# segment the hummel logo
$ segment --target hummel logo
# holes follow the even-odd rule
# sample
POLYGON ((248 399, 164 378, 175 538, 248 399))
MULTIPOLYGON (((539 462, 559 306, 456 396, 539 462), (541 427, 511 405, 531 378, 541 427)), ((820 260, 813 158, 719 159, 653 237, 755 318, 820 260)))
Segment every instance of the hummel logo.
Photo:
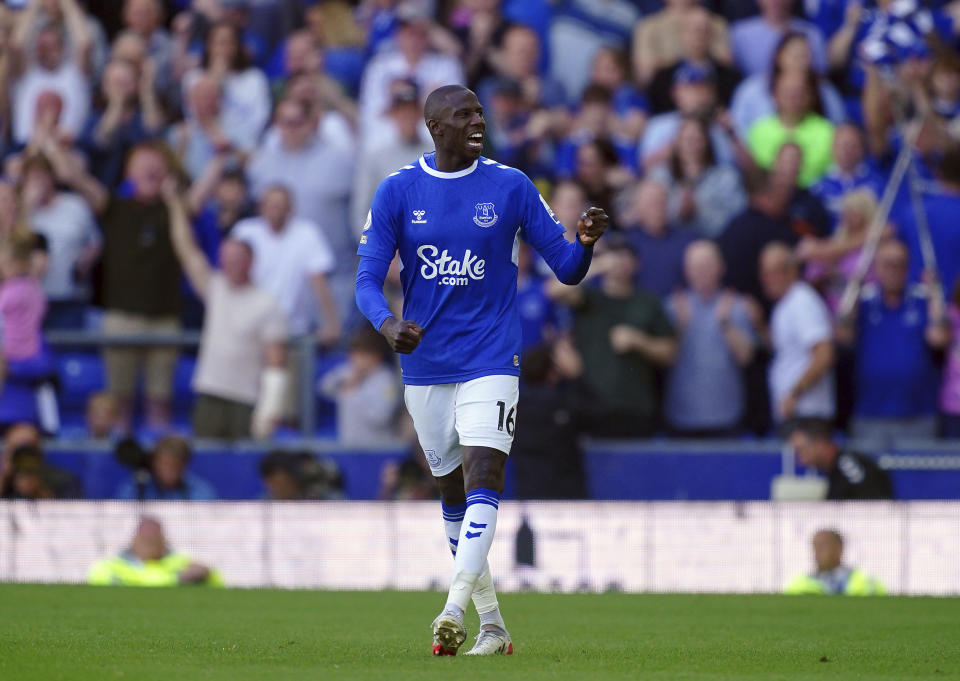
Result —
POLYGON ((423 219, 425 214, 425 210, 415 210, 412 211, 414 218, 412 221, 413 224, 425 224, 426 220, 423 219))

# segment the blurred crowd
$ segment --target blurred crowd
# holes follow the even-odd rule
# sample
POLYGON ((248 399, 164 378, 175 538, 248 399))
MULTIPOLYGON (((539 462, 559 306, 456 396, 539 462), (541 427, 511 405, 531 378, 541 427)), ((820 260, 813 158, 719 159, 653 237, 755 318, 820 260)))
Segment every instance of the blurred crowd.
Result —
MULTIPOLYGON (((516 465, 551 465, 565 479, 576 480, 578 438, 766 436, 793 418, 822 418, 861 438, 960 436, 960 3, 936 0, 440 0, 8 0, 0 9, 0 311, 3 364, 0 425, 30 423, 45 434, 61 434, 59 365, 48 338, 68 330, 102 333, 103 389, 91 394, 75 436, 119 437, 146 427, 161 435, 173 427, 209 438, 267 438, 295 420, 303 387, 336 405, 336 437, 346 444, 376 447, 410 441, 394 359, 354 305, 355 248, 374 192, 383 177, 433 148, 421 117, 424 98, 436 86, 459 82, 477 91, 487 119, 486 155, 529 174, 571 235, 585 206, 598 205, 610 212, 613 228, 598 247, 588 279, 576 288, 554 282, 534 252, 521 250, 518 289, 525 350, 516 465), (188 329, 201 330, 189 423, 176 423, 174 378, 178 349, 161 343, 188 329), (318 377, 302 375, 291 342, 311 337, 328 364, 318 377), (894 173, 897 157, 911 160, 902 183, 894 173)), ((386 496, 427 494, 414 458, 385 472, 386 496)), ((401 304, 396 264, 388 280, 388 300, 401 304)))

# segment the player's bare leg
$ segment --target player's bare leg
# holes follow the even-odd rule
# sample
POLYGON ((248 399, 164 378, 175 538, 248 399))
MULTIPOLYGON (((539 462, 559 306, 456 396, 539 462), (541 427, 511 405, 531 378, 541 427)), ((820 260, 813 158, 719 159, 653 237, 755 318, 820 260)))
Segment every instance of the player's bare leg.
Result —
MULTIPOLYGON (((510 653, 513 649, 496 605, 496 598, 489 572, 487 557, 495 532, 499 497, 503 490, 506 454, 493 448, 463 446, 462 487, 466 508, 456 546, 454 573, 446 607, 434 622, 434 635, 444 651, 457 650, 467 636, 463 624, 463 614, 472 596, 481 617, 481 638, 486 639, 484 649, 489 648, 491 633, 506 642, 495 652, 510 653)), ((457 480, 454 473, 450 479, 440 483, 442 497, 460 501, 454 490, 457 480), (448 491, 448 496, 443 493, 445 487, 448 491)), ((476 645, 472 654, 480 654, 476 645)))

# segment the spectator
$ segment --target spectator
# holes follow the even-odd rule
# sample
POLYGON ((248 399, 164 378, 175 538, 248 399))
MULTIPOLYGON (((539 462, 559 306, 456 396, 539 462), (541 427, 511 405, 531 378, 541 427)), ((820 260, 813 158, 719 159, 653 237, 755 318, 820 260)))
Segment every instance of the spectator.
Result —
MULTIPOLYGON (((579 107, 571 121, 564 137, 557 142, 554 152, 556 158, 554 162, 558 175, 569 176, 574 168, 580 146, 596 140, 601 140, 605 143, 609 142, 614 148, 618 161, 625 168, 618 172, 625 177, 630 177, 622 170, 635 169, 636 164, 637 138, 620 132, 623 127, 613 105, 613 92, 608 87, 591 83, 584 91, 579 107)), ((542 116, 550 117, 549 113, 541 111, 531 115, 524 132, 528 132, 542 124, 535 120, 542 116)), ((497 152, 501 153, 502 145, 498 141, 497 152)))
POLYGON ((835 530, 819 530, 814 536, 812 541, 816 571, 809 575, 799 575, 790 580, 785 589, 785 594, 796 595, 831 595, 868 596, 885 595, 886 591, 882 583, 856 568, 848 567, 842 563, 842 558, 844 543, 842 536, 835 530))
POLYGON ((733 218, 746 207, 747 199, 737 168, 728 164, 718 164, 709 135, 709 129, 702 119, 694 117, 683 117, 668 162, 651 170, 650 177, 668 188, 668 203, 667 216, 670 223, 692 230, 705 237, 715 237, 720 234, 733 218))
POLYGON ((957 228, 956 218, 960 213, 960 145, 954 143, 944 150, 936 167, 936 184, 931 191, 922 192, 922 204, 936 262, 927 262, 922 249, 917 218, 912 201, 905 201, 897 208, 891 219, 895 224, 897 236, 908 245, 910 264, 909 281, 920 282, 922 270, 937 267, 944 298, 951 296, 953 288, 960 279, 960 232, 957 228))
POLYGON ((86 123, 80 144, 89 158, 91 170, 95 177, 108 187, 117 187, 122 179, 124 162, 129 152, 136 144, 159 134, 164 123, 164 116, 155 92, 156 67, 152 61, 146 60, 140 70, 131 62, 114 58, 107 65, 103 75, 99 99, 86 123))
POLYGON ((937 392, 940 382, 940 371, 935 355, 945 350, 951 340, 940 286, 925 287, 907 284, 908 254, 903 243, 890 239, 878 246, 875 258, 877 285, 867 285, 862 291, 859 303, 850 317, 839 320, 838 335, 841 341, 854 345, 855 369, 854 387, 855 401, 851 432, 854 437, 887 443, 896 438, 934 438, 937 431, 937 392))
POLYGON ((590 84, 605 88, 612 93, 613 116, 610 122, 610 130, 614 137, 635 144, 639 141, 651 107, 644 93, 631 83, 628 56, 622 51, 605 45, 597 50, 592 63, 590 84))
MULTIPOLYGON (((170 240, 168 210, 162 196, 162 185, 170 171, 165 147, 151 142, 135 145, 127 163, 126 178, 130 188, 129 196, 111 193, 60 148, 55 149, 51 161, 61 178, 85 197, 99 217, 104 236, 103 272, 104 334, 117 337, 145 334, 174 334, 179 331, 180 291, 181 271, 170 240)), ((145 373, 147 422, 151 427, 162 428, 169 423, 173 370, 177 356, 176 348, 157 346, 145 347, 117 345, 104 350, 108 389, 119 401, 125 427, 130 428, 138 374, 145 373)))
POLYGON ((390 85, 397 79, 408 78, 416 82, 421 92, 429 92, 442 85, 463 84, 465 80, 461 64, 453 57, 430 51, 430 33, 432 25, 429 15, 411 4, 400 6, 398 13, 394 47, 385 49, 370 60, 365 69, 359 95, 360 129, 364 135, 381 124, 390 100, 390 85))
POLYGON ((320 392, 336 403, 338 442, 348 446, 388 447, 394 445, 397 438, 396 427, 400 392, 392 353, 384 338, 369 325, 365 325, 350 338, 347 361, 326 374, 320 382, 320 392))
POLYGON ((699 65, 683 63, 674 72, 672 95, 676 110, 653 117, 646 126, 641 143, 640 152, 641 166, 651 168, 669 159, 683 117, 702 117, 709 123, 710 137, 714 153, 720 163, 734 163, 736 155, 735 141, 731 137, 729 131, 716 117, 717 91, 714 71, 699 65))
POLYGON ((868 231, 878 207, 876 197, 868 187, 852 190, 843 197, 840 222, 831 236, 824 238, 805 236, 797 246, 796 253, 799 260, 805 264, 804 278, 820 291, 832 312, 836 312, 847 284, 854 274, 868 235, 868 231))
POLYGON ((747 302, 743 297, 720 288, 724 268, 719 249, 713 242, 702 240, 693 243, 687 248, 684 257, 684 269, 689 289, 671 295, 667 309, 679 337, 677 356, 666 383, 665 416, 669 427, 682 437, 729 437, 735 434, 744 412, 746 397, 742 370, 752 361, 757 343, 756 333, 747 302))
POLYGON ((779 41, 769 69, 751 76, 743 81, 733 94, 730 113, 735 129, 740 136, 746 137, 752 125, 757 121, 776 112, 776 104, 774 98, 774 85, 784 72, 801 75, 815 82, 817 95, 823 106, 823 114, 836 125, 846 121, 846 106, 841 96, 830 82, 817 74, 812 63, 813 56, 807 37, 803 33, 788 32, 779 41))
POLYGON ((263 199, 271 186, 282 185, 289 188, 295 217, 312 222, 311 228, 323 234, 336 254, 352 253, 355 248, 355 240, 349 227, 349 199, 354 167, 353 155, 342 147, 319 137, 316 132, 316 121, 308 104, 300 100, 285 99, 276 107, 275 124, 280 132, 280 144, 272 145, 266 140, 253 154, 247 166, 247 172, 253 195, 259 200, 263 199))
POLYGON ((197 395, 193 417, 194 433, 197 437, 236 439, 253 436, 264 439, 270 435, 280 419, 287 388, 286 359, 286 319, 279 304, 272 295, 252 284, 253 253, 250 246, 242 241, 226 238, 219 247, 220 270, 213 269, 192 235, 185 205, 172 181, 164 189, 171 222, 171 235, 176 254, 191 285, 205 304, 206 312, 193 386, 197 395))
MULTIPOLYGON (((670 49, 679 50, 675 59, 656 68, 652 73, 648 88, 654 113, 658 114, 673 110, 671 90, 676 70, 684 64, 695 65, 713 72, 716 76, 718 102, 725 106, 729 104, 732 95, 740 79, 740 75, 730 65, 729 48, 726 41, 726 23, 702 7, 694 6, 683 10, 678 17, 679 41, 670 45, 670 49), (723 52, 718 55, 714 37, 719 30, 723 37, 723 52)), ((645 28, 650 26, 651 17, 640 24, 645 28)), ((657 40, 667 40, 667 36, 659 35, 657 40)))
POLYGON ((806 36, 812 52, 814 69, 821 73, 826 72, 827 62, 827 55, 824 37, 818 28, 810 22, 795 18, 792 14, 794 0, 756 0, 760 10, 760 16, 738 21, 731 27, 730 36, 734 63, 741 73, 747 76, 765 72, 770 68, 777 44, 783 35, 789 31, 801 33, 806 36))
POLYGON ((805 236, 821 236, 827 233, 829 218, 819 202, 811 195, 795 185, 800 166, 800 153, 796 145, 788 144, 782 148, 771 173, 759 172, 747 174, 749 201, 747 209, 733 220, 717 238, 727 266, 727 284, 759 301, 764 301, 756 267, 760 253, 767 244, 778 241, 793 245, 805 236))
POLYGON ((317 500, 338 500, 344 498, 342 476, 335 462, 330 458, 319 459, 307 452, 292 452, 276 450, 269 453, 261 460, 259 468, 261 478, 266 488, 266 498, 275 501, 317 500))
POLYGON ((520 86, 523 102, 532 109, 543 108, 556 108, 566 104, 566 95, 562 86, 558 81, 540 75, 539 70, 541 48, 538 34, 531 28, 518 24, 514 24, 505 29, 500 47, 491 57, 497 76, 486 79, 477 85, 477 95, 482 105, 489 106, 493 88, 501 78, 516 83, 520 86))
POLYGON ((439 492, 426 459, 418 444, 408 457, 399 461, 393 460, 385 462, 381 469, 378 499, 383 500, 430 500, 438 498, 439 492))
POLYGON ((433 150, 432 142, 423 138, 422 131, 423 122, 419 91, 413 81, 400 80, 394 83, 391 103, 388 115, 394 134, 389 135, 389 141, 373 146, 365 147, 361 154, 352 191, 352 215, 355 237, 359 238, 360 231, 364 225, 375 192, 380 182, 391 173, 412 162, 423 154, 433 150))
POLYGON ((458 3, 460 5, 451 15, 448 23, 455 37, 460 43, 462 50, 461 57, 468 87, 475 89, 477 83, 495 74, 495 45, 502 45, 504 33, 509 26, 501 11, 501 0, 472 0, 458 3))
POLYGON ((200 67, 192 70, 185 75, 183 81, 185 99, 198 78, 204 75, 212 79, 222 93, 222 120, 224 129, 230 131, 230 135, 240 141, 239 147, 249 149, 255 146, 270 117, 270 97, 268 83, 263 73, 251 63, 243 47, 240 32, 235 26, 225 21, 212 25, 207 35, 200 67))
POLYGON ((186 93, 185 119, 170 131, 169 138, 170 143, 191 179, 197 180, 218 155, 223 156, 226 162, 235 165, 242 161, 253 150, 254 146, 244 147, 245 140, 237 134, 237 130, 227 127, 222 110, 222 98, 220 87, 213 77, 200 75, 194 78, 186 93))
POLYGON ((817 418, 800 418, 786 422, 786 435, 801 464, 825 474, 828 479, 826 499, 835 501, 852 500, 892 499, 894 495, 888 475, 870 457, 857 452, 841 449, 834 440, 830 421, 817 418))
POLYGON ((188 441, 178 436, 165 436, 157 442, 149 459, 149 480, 143 481, 135 477, 119 486, 116 495, 118 499, 148 501, 209 501, 217 498, 216 491, 207 481, 190 473, 188 467, 193 454, 188 441))
POLYGON ((144 40, 147 55, 155 72, 155 86, 165 99, 171 99, 171 90, 174 85, 173 70, 173 40, 164 26, 164 8, 161 0, 125 0, 123 10, 123 23, 126 29, 144 40))
POLYGON ((578 397, 578 384, 583 368, 581 359, 569 340, 565 338, 554 343, 537 346, 525 352, 521 373, 522 389, 518 409, 524 416, 517 430, 511 452, 516 484, 515 495, 520 499, 587 499, 587 485, 579 440, 587 418, 584 405, 578 397))
POLYGON ((520 242, 517 254, 518 277, 517 282, 517 303, 520 320, 523 350, 539 345, 555 336, 558 324, 557 311, 547 294, 545 279, 536 272, 534 265, 534 254, 527 242, 520 242))
POLYGON ((341 325, 338 312, 326 277, 334 265, 334 256, 318 228, 307 219, 295 217, 293 195, 283 187, 278 185, 267 188, 262 195, 257 216, 239 221, 231 233, 234 239, 246 242, 253 251, 253 284, 271 294, 280 305, 288 321, 289 334, 293 337, 306 335, 315 324, 318 303, 322 320, 318 334, 321 341, 329 346, 339 339, 341 325))
POLYGON ((774 303, 770 324, 770 339, 773 355, 769 370, 769 386, 774 418, 778 423, 797 417, 833 418, 836 410, 832 370, 834 361, 833 334, 829 313, 824 303, 810 286, 799 279, 799 268, 791 249, 782 243, 775 242, 764 247, 760 257, 760 276, 766 297, 774 303))
POLYGON ((218 571, 195 562, 185 554, 172 551, 169 547, 159 520, 151 517, 144 517, 140 519, 130 547, 115 557, 99 561, 92 566, 86 579, 90 585, 107 586, 165 587, 188 585, 200 585, 214 587, 224 587, 223 579, 218 571))
POLYGON ((586 195, 583 188, 574 181, 561 181, 556 186, 551 197, 550 205, 561 225, 565 226, 568 238, 573 238, 579 217, 588 206, 586 195))
POLYGON ((60 0, 58 8, 63 14, 64 26, 53 22, 41 26, 41 2, 32 1, 17 17, 11 41, 12 102, 13 106, 12 135, 15 143, 25 145, 33 135, 38 99, 46 92, 57 94, 62 103, 62 115, 60 122, 63 132, 71 138, 78 137, 87 118, 90 103, 89 80, 92 40, 85 15, 75 0, 60 0), (35 31, 35 38, 32 50, 28 42, 35 31))
POLYGON ((939 404, 941 415, 941 424, 940 435, 945 438, 954 439, 960 439, 960 280, 954 286, 953 293, 947 314, 951 329, 951 344, 947 351, 942 384, 939 397, 939 404))
POLYGON ((101 391, 93 394, 89 397, 86 407, 86 420, 87 435, 92 439, 112 439, 121 435, 120 406, 116 398, 108 392, 101 391))
POLYGON ((605 254, 596 257, 588 279, 602 275, 601 287, 582 285, 573 288, 552 281, 548 291, 553 299, 573 309, 573 332, 576 348, 583 357, 585 395, 592 407, 589 428, 592 436, 622 438, 650 436, 656 428, 658 395, 656 381, 657 369, 673 364, 677 348, 673 330, 659 300, 651 294, 637 290, 635 284, 638 262, 634 248, 625 240, 610 239, 605 254))
POLYGON ((870 189, 878 197, 882 194, 885 184, 882 178, 867 159, 862 129, 852 124, 843 124, 836 127, 832 148, 832 161, 825 174, 819 181, 810 187, 811 192, 821 200, 836 222, 841 217, 844 198, 851 191, 862 188, 870 189))
POLYGON ((607 206, 612 205, 614 196, 619 190, 623 189, 632 181, 633 177, 629 170, 620 163, 619 156, 613 143, 607 137, 600 137, 585 142, 576 148, 576 159, 574 177, 583 189, 590 205, 607 206))
POLYGON ((683 261, 685 249, 697 238, 693 230, 668 223, 668 199, 669 189, 662 183, 652 180, 642 181, 635 189, 630 211, 624 222, 625 234, 635 248, 642 264, 637 277, 638 287, 663 299, 682 286, 683 279, 683 261))
POLYGON ((82 491, 78 481, 69 471, 47 464, 44 460, 40 431, 31 423, 15 423, 6 430, 0 455, 0 498, 48 498, 71 499, 83 498, 82 491))
POLYGON ((75 193, 57 191, 54 169, 45 156, 39 155, 26 159, 22 170, 19 192, 28 223, 33 231, 45 238, 48 252, 48 265, 43 282, 45 294, 49 300, 46 323, 47 328, 83 328, 85 324, 86 305, 90 294, 89 282, 91 269, 101 253, 102 239, 87 202, 75 193))
MULTIPOLYGON (((634 75, 638 81, 647 84, 653 79, 658 70, 668 68, 685 58, 684 52, 689 50, 691 35, 686 34, 692 27, 691 13, 698 11, 696 0, 666 0, 664 8, 638 22, 634 30, 633 43, 634 75)), ((707 55, 711 61, 728 65, 732 62, 726 22, 722 17, 711 13, 706 13, 706 30, 697 25, 697 41, 706 39, 707 55)), ((700 16, 695 21, 700 22, 700 16)))
POLYGON ((769 168, 775 160, 782 146, 789 142, 795 143, 802 152, 802 165, 798 180, 801 187, 808 187, 821 178, 830 166, 834 132, 834 125, 822 115, 822 110, 816 90, 817 85, 811 71, 806 75, 790 72, 781 72, 773 83, 773 91, 777 112, 756 121, 750 128, 748 135, 749 146, 755 162, 762 168, 769 168))
POLYGON ((44 342, 42 328, 47 302, 40 281, 32 271, 35 243, 33 234, 19 232, 10 237, 0 247, 0 273, 2 280, 0 287, 0 327, 2 331, 2 357, 5 377, 0 396, 0 425, 26 421, 40 425, 51 434, 60 428, 55 397, 51 383, 55 370, 52 357, 44 342))

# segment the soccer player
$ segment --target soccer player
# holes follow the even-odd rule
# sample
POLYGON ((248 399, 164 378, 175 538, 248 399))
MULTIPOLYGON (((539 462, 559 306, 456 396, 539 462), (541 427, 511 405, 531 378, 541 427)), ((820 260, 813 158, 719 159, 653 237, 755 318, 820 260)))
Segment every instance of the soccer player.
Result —
POLYGON ((511 449, 517 413, 521 333, 516 301, 518 249, 521 237, 538 251, 563 283, 576 284, 583 278, 591 262, 592 247, 608 226, 608 215, 598 207, 581 214, 574 242, 564 239, 564 230, 530 180, 521 172, 481 156, 485 127, 482 107, 473 92, 461 86, 444 86, 432 92, 425 102, 424 117, 436 150, 391 174, 378 186, 360 241, 356 295, 359 308, 401 357, 405 402, 441 494, 444 523, 455 566, 446 606, 433 623, 433 655, 454 655, 465 640, 464 612, 472 598, 482 623, 472 655, 512 654, 512 642, 502 619, 486 560, 494 535, 507 455, 511 449), (389 265, 399 250, 404 298, 403 319, 395 319, 381 290, 389 265))

